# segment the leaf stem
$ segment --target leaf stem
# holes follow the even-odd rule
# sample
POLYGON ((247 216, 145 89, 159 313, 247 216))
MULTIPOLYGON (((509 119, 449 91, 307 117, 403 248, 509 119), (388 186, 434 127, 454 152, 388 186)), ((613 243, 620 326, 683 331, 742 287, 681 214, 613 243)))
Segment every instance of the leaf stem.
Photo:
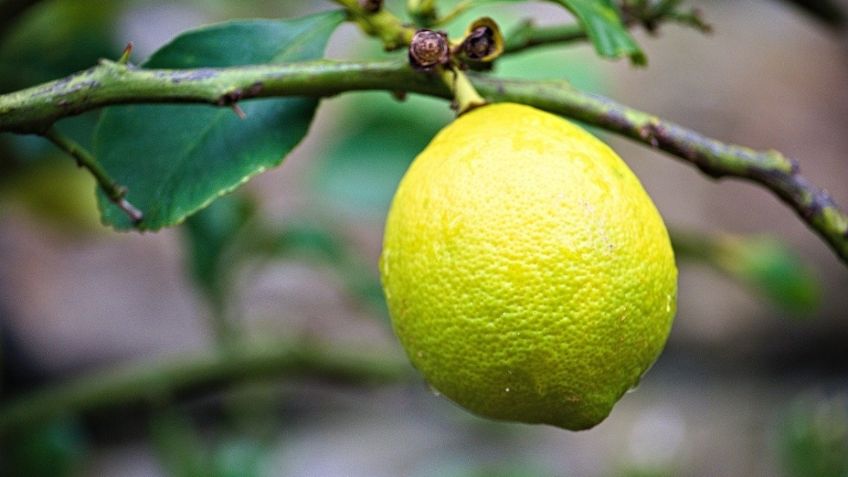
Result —
POLYGON ((52 127, 42 135, 48 140, 75 159, 79 166, 89 171, 108 198, 122 210, 133 222, 138 223, 143 219, 143 213, 126 200, 127 189, 119 184, 110 177, 107 172, 99 163, 96 158, 80 145, 68 137, 59 132, 56 128, 52 127))

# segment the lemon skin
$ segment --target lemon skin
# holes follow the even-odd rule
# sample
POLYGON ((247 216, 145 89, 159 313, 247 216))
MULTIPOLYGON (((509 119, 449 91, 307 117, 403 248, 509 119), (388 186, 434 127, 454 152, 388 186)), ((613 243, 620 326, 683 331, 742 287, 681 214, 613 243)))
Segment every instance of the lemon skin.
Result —
POLYGON ((501 420, 548 424, 571 430, 589 429, 605 419, 625 392, 636 385, 664 347, 676 309, 677 272, 668 234, 658 211, 631 170, 610 148, 574 123, 527 106, 505 103, 486 106, 465 114, 443 129, 414 161, 399 185, 388 215, 380 263, 381 277, 394 329, 413 364, 438 392, 478 415, 501 420))

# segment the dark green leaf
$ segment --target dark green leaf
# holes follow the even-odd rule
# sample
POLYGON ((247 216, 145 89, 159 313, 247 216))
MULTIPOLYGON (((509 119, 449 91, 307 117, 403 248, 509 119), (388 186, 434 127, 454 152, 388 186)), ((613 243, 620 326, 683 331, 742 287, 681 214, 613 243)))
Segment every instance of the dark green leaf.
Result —
MULTIPOLYGON (((242 121, 230 109, 207 106, 174 106, 140 105, 111 108, 103 115, 95 136, 95 154, 112 176, 129 189, 128 200, 141 209, 145 216, 138 228, 154 230, 176 224, 222 195, 234 189, 254 175, 279 164, 306 134, 318 102, 310 98, 289 98, 247 102, 242 107, 248 117, 242 121)), ((151 68, 176 68, 221 67, 253 64, 301 61, 321 57, 328 38, 345 16, 335 11, 289 21, 257 20, 224 23, 185 33, 158 51, 144 66, 151 68)), ((99 199, 104 221, 120 229, 129 229, 131 224, 125 215, 100 194, 99 199)))

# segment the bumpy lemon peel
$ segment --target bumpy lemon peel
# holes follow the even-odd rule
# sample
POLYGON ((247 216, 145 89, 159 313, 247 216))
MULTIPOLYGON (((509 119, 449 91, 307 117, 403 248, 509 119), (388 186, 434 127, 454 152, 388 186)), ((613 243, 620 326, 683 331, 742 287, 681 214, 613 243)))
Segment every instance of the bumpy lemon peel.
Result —
POLYGON ((625 392, 635 386, 660 353, 666 341, 676 309, 677 272, 668 234, 659 213, 633 173, 609 147, 581 128, 561 118, 526 106, 506 103, 482 107, 465 114, 443 129, 413 162, 399 186, 388 216, 380 269, 394 329, 413 364, 437 391, 476 414, 496 419, 548 424, 574 430, 590 428, 602 421, 625 392))

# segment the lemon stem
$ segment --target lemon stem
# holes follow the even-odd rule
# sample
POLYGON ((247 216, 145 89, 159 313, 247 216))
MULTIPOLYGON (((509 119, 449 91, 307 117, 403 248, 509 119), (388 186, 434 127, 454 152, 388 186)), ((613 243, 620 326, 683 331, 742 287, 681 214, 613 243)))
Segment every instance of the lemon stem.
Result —
POLYGON ((457 114, 461 115, 473 109, 487 104, 487 101, 479 94, 470 81, 465 73, 457 68, 440 68, 440 75, 442 79, 449 88, 453 94, 457 114))

